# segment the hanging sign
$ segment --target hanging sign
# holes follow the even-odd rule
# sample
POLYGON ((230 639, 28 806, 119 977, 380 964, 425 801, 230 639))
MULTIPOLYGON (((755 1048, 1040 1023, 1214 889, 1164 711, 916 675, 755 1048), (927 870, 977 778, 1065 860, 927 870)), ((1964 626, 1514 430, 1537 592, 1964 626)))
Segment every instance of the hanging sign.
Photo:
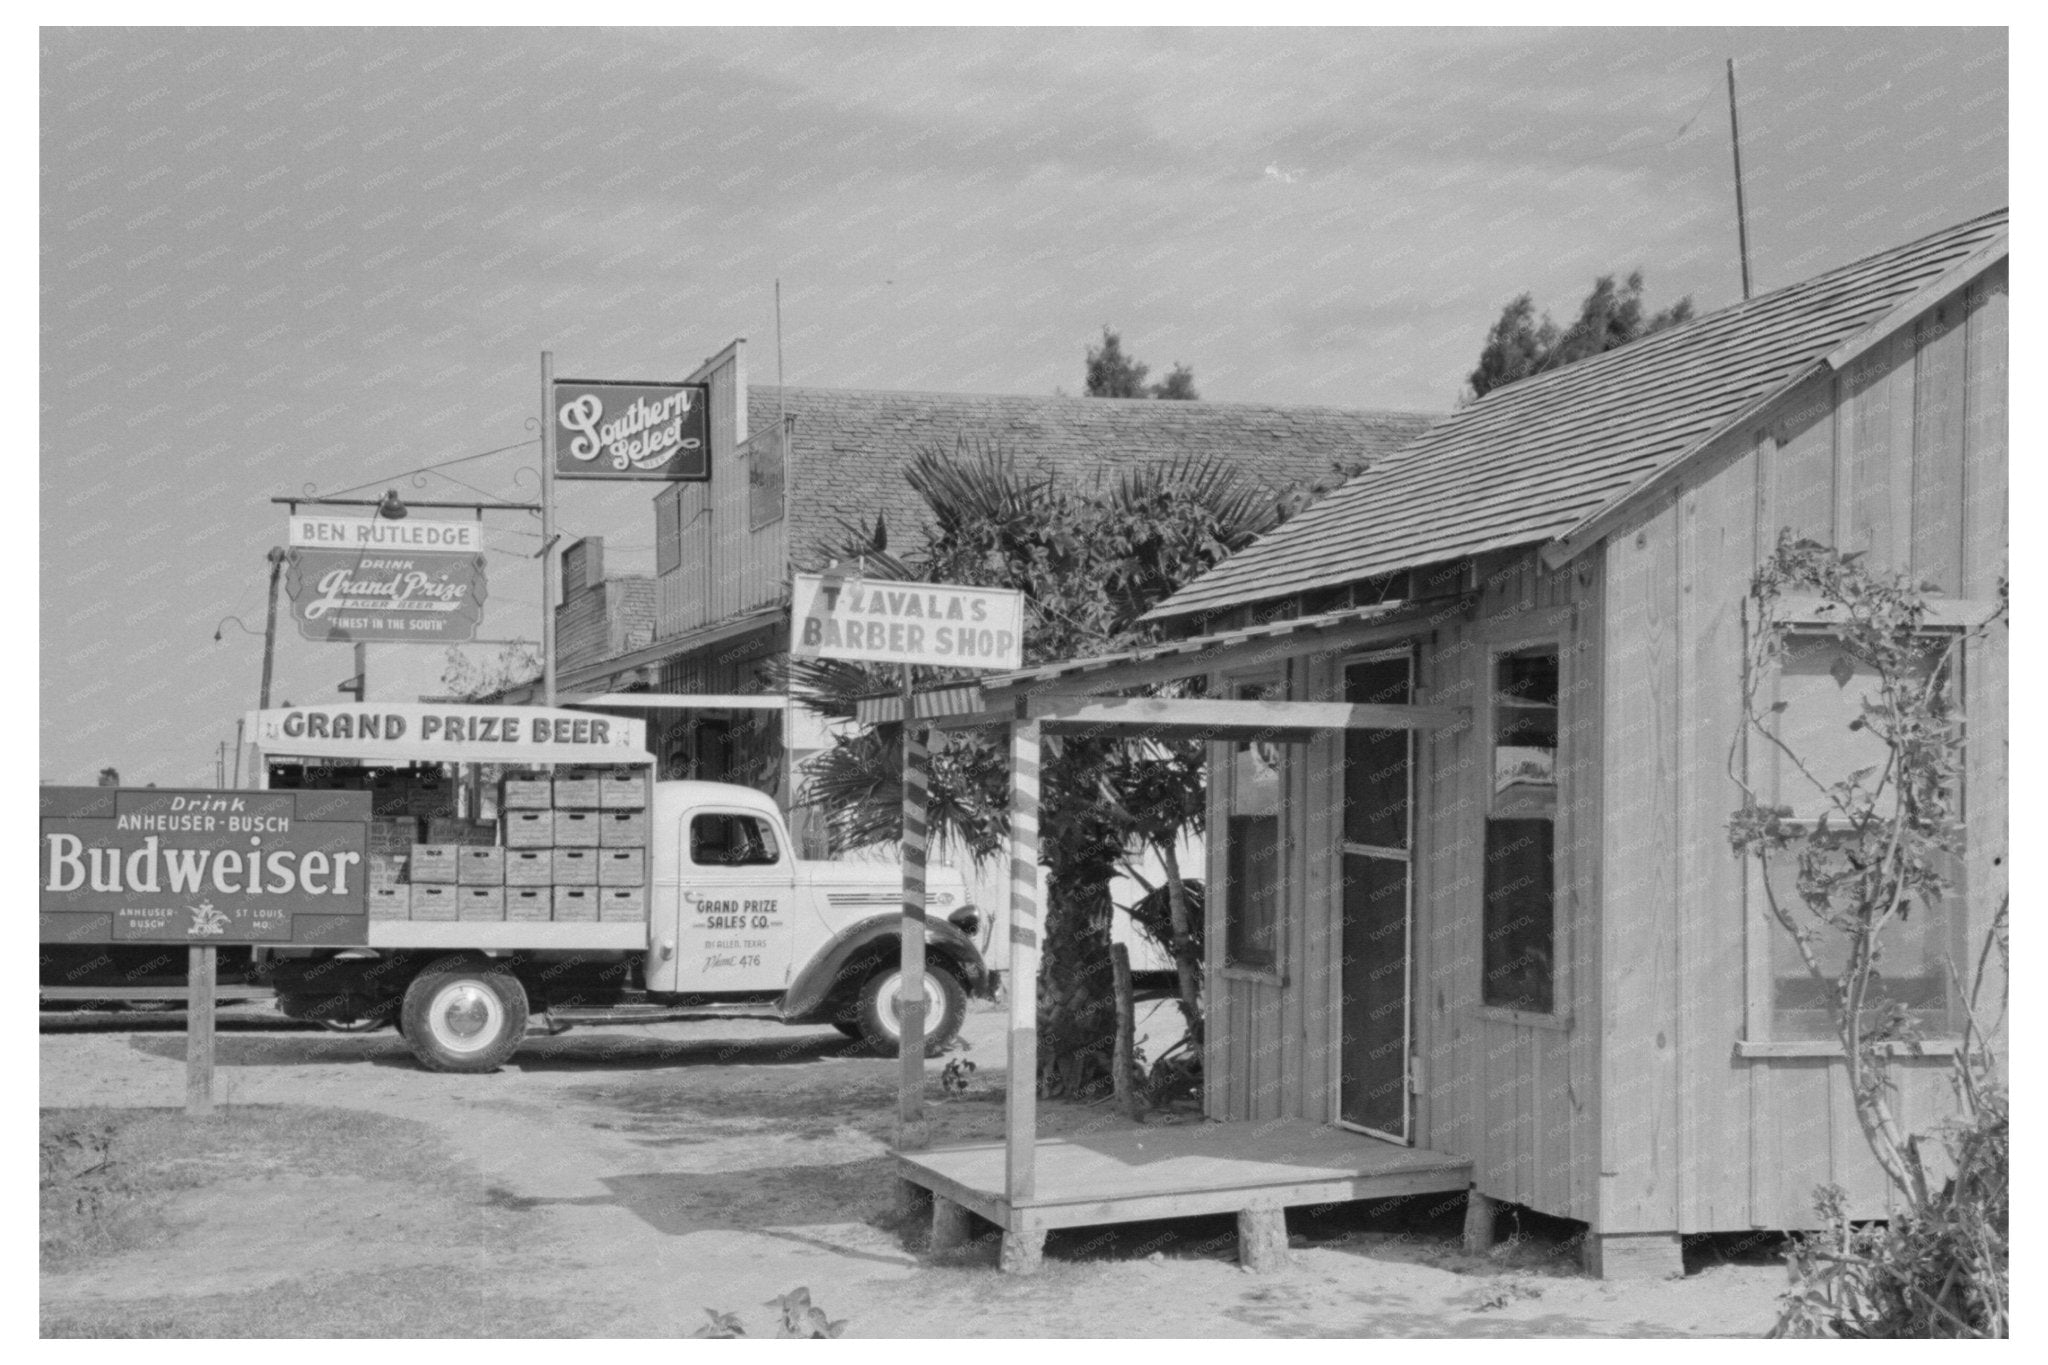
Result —
POLYGON ((556 379, 550 403, 551 419, 555 424, 555 477, 568 479, 615 480, 708 481, 710 477, 708 386, 700 383, 631 383, 556 379))
MULTIPOLYGON (((470 641, 475 635, 486 595, 485 561, 482 554, 364 547, 360 549, 289 549, 286 586, 302 638, 321 641, 377 641, 441 645, 470 641)), ((402 528, 405 522, 384 522, 402 528)))
POLYGON ((1011 590, 865 579, 848 574, 795 574, 793 582, 791 655, 800 658, 822 658, 987 669, 1015 669, 1023 665, 1024 594, 1011 590))
POLYGON ((288 545, 293 548, 388 550, 474 555, 483 553, 482 524, 474 521, 428 521, 377 517, 349 518, 293 514, 288 519, 288 545))
POLYGON ((427 703, 343 703, 267 709, 249 713, 245 730, 255 745, 269 754, 407 762, 646 764, 652 759, 645 751, 645 721, 556 708, 427 703))
POLYGON ((366 943, 370 793, 331 791, 274 792, 105 787, 45 787, 40 789, 41 943, 157 943, 355 946, 366 943))

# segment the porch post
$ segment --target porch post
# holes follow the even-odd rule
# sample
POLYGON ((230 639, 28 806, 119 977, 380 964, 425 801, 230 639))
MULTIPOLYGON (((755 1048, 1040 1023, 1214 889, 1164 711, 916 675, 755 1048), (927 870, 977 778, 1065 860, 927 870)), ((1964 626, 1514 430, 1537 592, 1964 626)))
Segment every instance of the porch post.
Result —
POLYGON ((1010 726, 1011 769, 1008 987, 1010 1008, 1006 1118, 1006 1202, 1012 1212, 1035 1199, 1035 1169, 1037 1037, 1036 1033, 1039 926, 1037 876, 1039 844, 1040 724, 1021 719, 1010 726))

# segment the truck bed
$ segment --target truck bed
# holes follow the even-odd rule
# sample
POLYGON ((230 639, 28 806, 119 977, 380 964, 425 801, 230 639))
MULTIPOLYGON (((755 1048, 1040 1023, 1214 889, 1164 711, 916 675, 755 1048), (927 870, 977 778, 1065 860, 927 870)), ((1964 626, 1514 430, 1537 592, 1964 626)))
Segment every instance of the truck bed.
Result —
POLYGON ((509 922, 484 920, 462 921, 372 920, 368 921, 368 947, 387 949, 581 949, 646 950, 648 926, 644 921, 509 922))

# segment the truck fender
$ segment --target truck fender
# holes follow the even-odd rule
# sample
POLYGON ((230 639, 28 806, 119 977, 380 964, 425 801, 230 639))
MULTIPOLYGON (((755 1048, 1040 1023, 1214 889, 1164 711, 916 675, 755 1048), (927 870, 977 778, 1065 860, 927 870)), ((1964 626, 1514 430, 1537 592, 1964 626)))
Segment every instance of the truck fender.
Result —
MULTIPOLYGON (((898 916, 866 920, 835 935, 799 973, 784 996, 783 1017, 789 1023, 821 1022, 844 969, 861 954, 873 952, 879 943, 896 943, 900 932, 898 916)), ((972 995, 982 990, 988 974, 978 949, 970 938, 944 919, 927 918, 925 938, 928 957, 943 961, 961 977, 962 984, 972 995)))

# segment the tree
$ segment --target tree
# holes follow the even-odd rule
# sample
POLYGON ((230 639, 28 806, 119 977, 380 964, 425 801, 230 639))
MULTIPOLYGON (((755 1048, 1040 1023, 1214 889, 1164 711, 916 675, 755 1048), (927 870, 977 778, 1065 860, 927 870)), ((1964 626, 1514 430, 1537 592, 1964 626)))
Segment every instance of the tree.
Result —
POLYGON ((1923 592, 1904 576, 1877 574, 1851 555, 1785 534, 1752 581, 1754 615, 1742 680, 1742 728, 1729 752, 1729 772, 1744 796, 1729 825, 1734 848, 1761 864, 1764 901, 1830 1015, 1857 1118, 1867 1145, 1896 1193, 1898 1212, 1887 1230, 1852 1229, 1837 1189, 1822 1192, 1823 1235, 1796 1246, 1791 1261, 1799 1282, 1779 1326, 1785 1334, 1952 1336, 2005 1335, 2007 1110, 1979 1009, 1994 960, 2005 977, 2007 905, 1998 906, 1971 970, 1942 954, 1945 977, 1925 991, 1896 940, 1913 918, 1936 925, 1965 910, 1951 871, 1965 852, 1962 785, 1966 736, 1957 694, 1959 651, 2002 626, 2003 615, 1963 631, 1931 629, 1923 592), (1937 1187, 1926 1160, 1932 1138, 1908 1131, 1889 1072, 1895 1049, 1918 1050, 1929 1011, 1961 1015, 1954 1087, 1965 1117, 1941 1135, 1956 1173, 1937 1187), (1812 668, 1824 660, 1842 703, 1816 720, 1767 690, 1796 648, 1812 668), (1866 744, 1867 765, 1844 774, 1787 741, 1784 734, 1819 736, 1839 722, 1866 744), (1790 595, 1818 601, 1801 612, 1802 628, 1784 624, 1779 602, 1790 595))
POLYGON ((476 700, 531 681, 542 675, 543 663, 538 646, 528 640, 506 643, 496 656, 480 663, 458 647, 450 646, 445 653, 441 683, 451 696, 465 700, 476 700))
POLYGON ((1096 397, 1195 400, 1200 397, 1194 387, 1191 368, 1176 362, 1166 380, 1146 386, 1145 380, 1150 368, 1123 353, 1120 336, 1104 325, 1102 346, 1087 349, 1085 380, 1085 395, 1096 397))
MULTIPOLYGON (((1274 524, 1273 498, 1233 466, 1215 459, 1185 459, 1126 471, 1109 487, 1077 488, 1021 471, 1007 450, 963 442, 954 450, 919 450, 905 475, 926 509, 925 548, 914 563, 874 550, 872 529, 854 525, 819 557, 839 562, 862 560, 875 576, 1023 590, 1030 604, 1024 646, 1027 664, 1115 652, 1150 638, 1138 620, 1153 604, 1274 524)), ((1201 749, 1197 744, 1133 744, 1110 735, 1072 734, 1048 744, 1042 771, 1041 840, 1047 875, 1040 989, 1040 1088, 1052 1095, 1097 1089, 1108 1077, 1114 1013, 1110 965, 1111 883, 1134 849, 1147 842, 1162 848, 1201 812, 1201 749)), ((814 763, 804 800, 823 811, 832 844, 842 850, 895 839, 900 831, 900 724, 844 735, 814 763)), ((998 856, 1008 829, 1007 751, 1000 739, 974 732, 933 736, 929 825, 981 858, 998 856)), ((783 666, 795 692, 828 717, 851 718, 854 698, 895 688, 895 672, 835 661, 791 661, 783 666)), ((1184 971, 1183 1009, 1190 1009, 1195 945, 1183 887, 1174 952, 1184 971)))
POLYGON ((1580 306, 1579 315, 1562 333, 1546 313, 1538 320, 1532 295, 1525 291, 1510 301, 1489 331, 1476 368, 1467 377, 1472 399, 1537 373, 1554 370, 1690 320, 1694 314, 1690 295, 1654 314, 1644 316, 1642 271, 1636 270, 1617 289, 1612 275, 1600 276, 1580 306))
POLYGON ((117 769, 111 766, 106 766, 99 771, 97 779, 97 785, 103 787, 118 787, 120 783, 120 776, 117 769))

